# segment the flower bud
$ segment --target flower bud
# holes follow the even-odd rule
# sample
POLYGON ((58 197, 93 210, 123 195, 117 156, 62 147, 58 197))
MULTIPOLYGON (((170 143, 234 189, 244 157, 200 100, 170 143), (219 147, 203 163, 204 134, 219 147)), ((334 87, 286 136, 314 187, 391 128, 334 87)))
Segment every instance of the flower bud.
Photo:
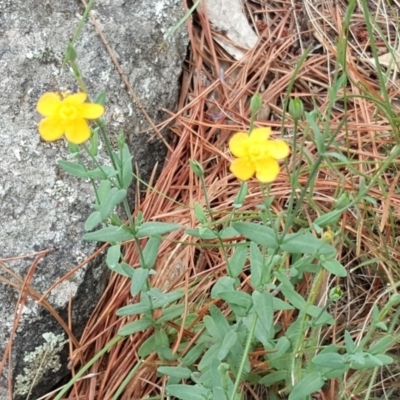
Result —
POLYGON ((303 115, 304 111, 304 106, 302 100, 299 98, 294 98, 289 101, 289 112, 295 122, 299 121, 303 115))
POLYGON ((250 109, 252 113, 252 115, 254 115, 261 109, 262 103, 262 98, 260 94, 261 93, 256 93, 252 96, 250 104, 250 109))
POLYGON ((189 160, 190 166, 193 172, 200 178, 204 176, 204 172, 203 168, 200 163, 195 160, 189 160))
POLYGON ((329 293, 329 299, 333 302, 335 302, 341 299, 343 295, 343 293, 340 287, 335 287, 331 289, 329 293))
POLYGON ((74 62, 76 60, 77 56, 77 55, 76 51, 72 43, 69 43, 66 50, 65 56, 65 60, 70 62, 74 62))

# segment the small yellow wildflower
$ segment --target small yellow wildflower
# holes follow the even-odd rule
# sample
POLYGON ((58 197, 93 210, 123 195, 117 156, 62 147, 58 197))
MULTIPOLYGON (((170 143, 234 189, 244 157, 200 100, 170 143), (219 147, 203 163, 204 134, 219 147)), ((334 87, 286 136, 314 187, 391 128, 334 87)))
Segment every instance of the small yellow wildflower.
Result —
POLYGON ((104 112, 104 108, 101 104, 84 103, 87 97, 86 93, 67 94, 62 98, 58 93, 48 92, 41 96, 37 104, 37 111, 45 117, 39 124, 38 129, 41 136, 45 141, 54 141, 59 139, 64 135, 69 142, 76 144, 81 144, 90 138, 90 129, 86 120, 96 119, 102 116, 104 112))
POLYGON ((255 173, 257 178, 261 183, 266 183, 274 181, 278 175, 280 170, 277 160, 283 159, 287 157, 289 153, 289 147, 284 141, 278 140, 269 140, 271 130, 268 126, 264 128, 256 128, 249 134, 242 132, 235 133, 229 142, 229 147, 233 155, 238 158, 231 163, 230 171, 239 179, 244 181, 250 179, 255 173))

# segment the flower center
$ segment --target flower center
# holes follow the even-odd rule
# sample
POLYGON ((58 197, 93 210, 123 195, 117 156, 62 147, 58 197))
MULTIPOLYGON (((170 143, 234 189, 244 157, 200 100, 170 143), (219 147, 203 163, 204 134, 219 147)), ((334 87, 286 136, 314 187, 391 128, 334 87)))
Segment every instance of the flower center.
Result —
POLYGON ((250 147, 248 151, 248 155, 249 157, 253 162, 261 159, 265 157, 265 150, 261 147, 263 146, 254 146, 254 145, 250 147))
POLYGON ((59 117, 64 120, 72 120, 76 119, 79 115, 79 111, 77 106, 75 105, 67 104, 63 104, 60 106, 59 113, 59 117))

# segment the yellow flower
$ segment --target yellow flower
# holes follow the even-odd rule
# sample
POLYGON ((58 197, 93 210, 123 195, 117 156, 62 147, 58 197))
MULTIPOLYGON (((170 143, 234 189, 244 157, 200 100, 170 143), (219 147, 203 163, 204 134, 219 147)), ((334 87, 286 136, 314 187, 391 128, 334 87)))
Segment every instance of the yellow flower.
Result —
POLYGON ((87 97, 86 93, 67 94, 62 98, 58 93, 49 92, 42 95, 37 104, 37 111, 45 117, 39 124, 38 129, 41 136, 45 141, 52 141, 60 139, 64 134, 69 142, 76 144, 81 144, 90 138, 90 129, 86 120, 96 119, 102 116, 104 112, 104 107, 98 104, 84 103, 87 97))
POLYGON ((230 171, 239 179, 244 181, 250 179, 255 173, 257 179, 261 182, 266 183, 274 181, 279 173, 279 166, 277 161, 287 157, 289 153, 289 147, 284 141, 278 140, 269 140, 271 129, 268 127, 264 128, 256 128, 249 134, 242 132, 235 133, 229 142, 229 147, 233 155, 238 158, 231 163, 230 171))

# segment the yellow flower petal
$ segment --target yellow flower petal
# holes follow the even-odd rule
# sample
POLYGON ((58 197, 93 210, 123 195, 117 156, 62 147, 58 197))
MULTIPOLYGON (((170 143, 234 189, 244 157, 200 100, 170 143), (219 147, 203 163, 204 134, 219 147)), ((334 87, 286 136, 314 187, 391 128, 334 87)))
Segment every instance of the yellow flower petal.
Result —
POLYGON ((51 117, 55 115, 61 103, 61 99, 59 95, 56 93, 51 92, 47 92, 42 95, 38 101, 37 106, 37 111, 41 114, 46 117, 51 117))
POLYGON ((64 102, 70 104, 79 105, 83 103, 86 99, 87 98, 87 94, 83 92, 79 92, 79 93, 68 95, 65 97, 64 102))
POLYGON ((279 165, 276 160, 271 157, 268 157, 264 159, 257 162, 255 166, 256 172, 256 177, 260 182, 264 183, 268 183, 274 181, 278 175, 280 171, 279 165))
POLYGON ((262 142, 266 141, 269 137, 271 132, 271 128, 269 127, 264 127, 262 128, 255 128, 250 134, 250 138, 251 142, 262 142))
POLYGON ((240 158, 233 161, 230 167, 230 171, 239 179, 244 181, 247 180, 253 176, 255 172, 255 168, 253 163, 249 160, 244 158, 240 158))
POLYGON ((289 154, 290 150, 289 147, 286 142, 279 140, 275 140, 273 141, 268 141, 268 152, 270 156, 278 160, 286 158, 289 154))
POLYGON ((103 115, 104 111, 104 107, 103 106, 99 104, 89 103, 85 103, 81 105, 80 113, 82 118, 87 119, 95 119, 99 118, 103 115))
POLYGON ((77 119, 72 121, 68 121, 68 125, 66 127, 65 131, 65 135, 67 139, 70 143, 79 144, 83 143, 90 138, 90 129, 87 123, 84 119, 77 119))
POLYGON ((44 118, 44 119, 40 121, 38 128, 40 134, 43 140, 48 141, 52 141, 57 140, 61 138, 64 132, 64 129, 62 123, 59 119, 60 118, 53 118, 49 117, 51 118, 44 118))
POLYGON ((235 157, 243 157, 247 155, 249 142, 249 138, 248 134, 241 132, 237 132, 239 133, 234 134, 230 140, 229 142, 229 146, 230 150, 235 157))

